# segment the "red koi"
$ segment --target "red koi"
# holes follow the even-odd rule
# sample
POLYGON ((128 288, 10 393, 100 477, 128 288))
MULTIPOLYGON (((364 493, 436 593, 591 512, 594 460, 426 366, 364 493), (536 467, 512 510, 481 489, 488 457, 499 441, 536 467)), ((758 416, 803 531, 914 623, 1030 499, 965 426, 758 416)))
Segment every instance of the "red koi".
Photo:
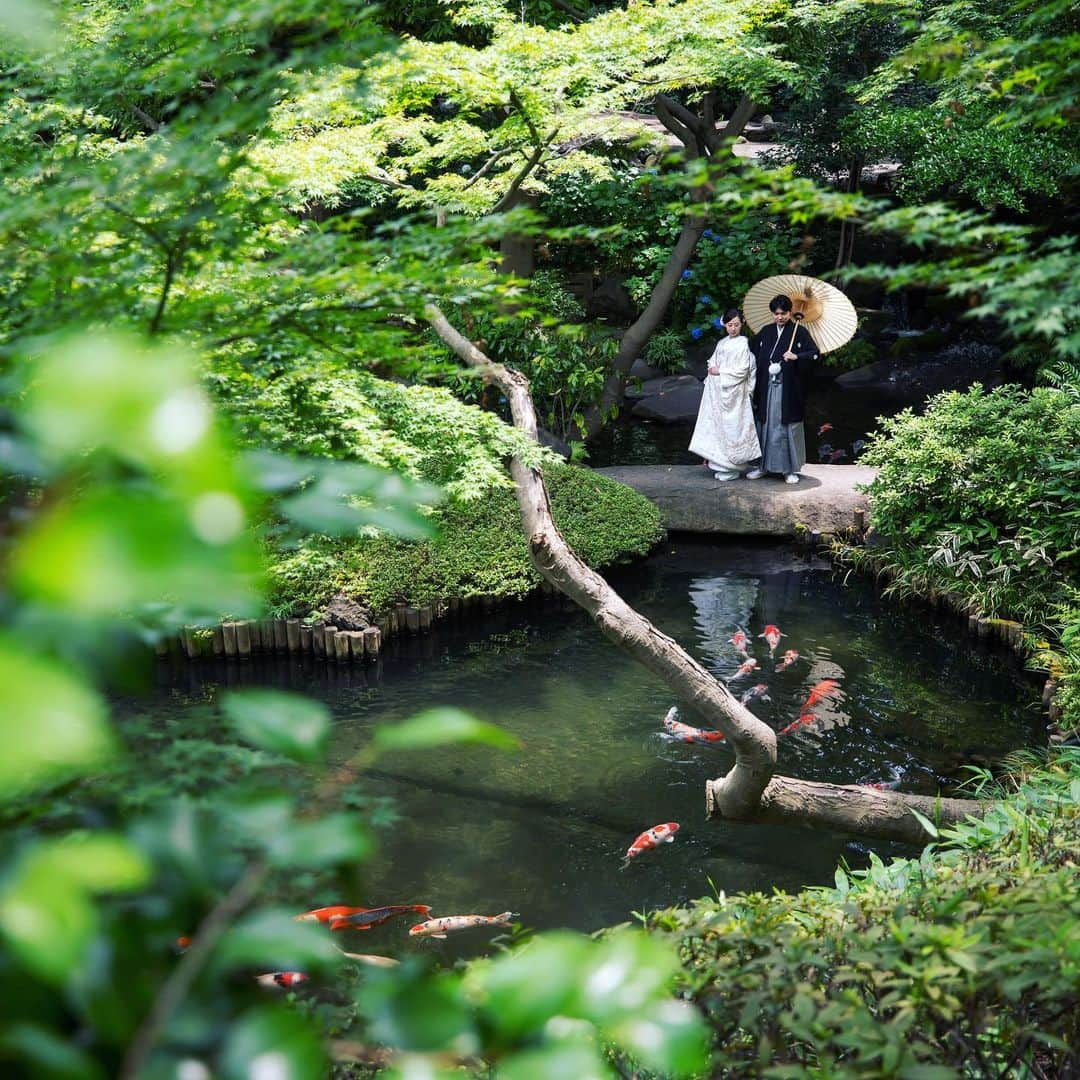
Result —
POLYGON ((680 827, 675 821, 657 825, 640 834, 629 847, 625 856, 623 866, 628 865, 631 860, 650 850, 657 848, 661 844, 672 843, 680 827))
POLYGON ((807 712, 815 705, 821 701, 841 694, 837 680, 831 679, 824 679, 815 685, 811 690, 803 706, 802 712, 807 712))
POLYGON ((775 666, 775 671, 780 672, 793 665, 799 659, 799 652, 793 649, 789 649, 783 654, 782 658, 775 666))
POLYGON ((178 953, 184 953, 190 946, 193 939, 189 936, 180 936, 175 940, 174 947, 178 953))
POLYGON ((723 733, 696 728, 678 721, 678 710, 673 707, 664 718, 663 725, 666 731, 676 740, 690 743, 719 741, 724 739, 723 733))
POLYGON ((767 624, 764 629, 763 633, 757 636, 765 639, 769 647, 770 656, 772 656, 782 636, 787 636, 782 634, 778 627, 773 624, 767 624))
POLYGON ((331 920, 365 912, 369 910, 365 907, 336 905, 316 909, 294 916, 295 921, 310 921, 328 924, 331 920))
POLYGON ((876 782, 860 784, 859 786, 880 791, 892 791, 897 789, 901 783, 900 779, 895 779, 890 781, 876 782))
POLYGON ((256 980, 261 985, 269 987, 285 989, 291 988, 308 980, 308 976, 302 972, 288 971, 275 972, 257 975, 256 980))
POLYGON ((828 422, 821 424, 817 431, 817 435, 820 437, 833 429, 833 425, 828 422))
POLYGON ((746 633, 740 629, 729 639, 739 653, 746 656, 749 642, 749 639, 746 633))
POLYGON ((803 711, 798 718, 798 719, 776 733, 778 737, 791 733, 802 727, 806 726, 818 719, 814 713, 803 711))
POLYGON ((758 663, 756 659, 751 657, 744 661, 730 677, 730 681, 745 676, 758 667, 758 663))
POLYGON ((517 917, 517 913, 507 911, 496 915, 489 916, 474 914, 442 917, 425 921, 410 928, 409 935, 415 937, 430 937, 445 940, 447 932, 483 926, 510 926, 513 918, 517 917))
POLYGON ((763 701, 772 701, 767 692, 768 688, 766 684, 762 683, 756 685, 745 692, 740 699, 741 703, 746 705, 753 700, 759 698, 763 701))
POLYGON ((358 910, 353 914, 331 918, 329 924, 330 931, 349 930, 358 930, 365 931, 382 924, 395 917, 410 913, 418 913, 426 918, 431 912, 431 907, 427 905, 388 905, 382 907, 358 910))

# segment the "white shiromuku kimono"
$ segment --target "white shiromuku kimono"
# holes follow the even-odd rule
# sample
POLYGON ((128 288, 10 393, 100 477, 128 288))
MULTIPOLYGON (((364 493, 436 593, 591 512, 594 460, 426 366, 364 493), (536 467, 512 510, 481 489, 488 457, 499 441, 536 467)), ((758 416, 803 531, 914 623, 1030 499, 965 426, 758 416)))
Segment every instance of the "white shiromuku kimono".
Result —
POLYGON ((756 379, 756 362, 746 338, 741 335, 737 337, 725 337, 717 346, 708 363, 708 368, 719 368, 719 375, 706 375, 703 395, 689 450, 706 460, 719 478, 734 478, 746 466, 760 457, 761 450, 752 409, 752 397, 756 379))

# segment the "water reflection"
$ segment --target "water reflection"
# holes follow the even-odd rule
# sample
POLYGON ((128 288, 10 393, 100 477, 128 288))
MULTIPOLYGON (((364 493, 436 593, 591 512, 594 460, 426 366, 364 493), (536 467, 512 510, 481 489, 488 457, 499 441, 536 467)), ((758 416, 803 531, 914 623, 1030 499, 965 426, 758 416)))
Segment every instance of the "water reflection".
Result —
MULTIPOLYGON (((689 725, 707 725, 655 677, 601 636, 585 615, 551 603, 521 605, 477 623, 445 624, 427 638, 396 643, 377 667, 349 668, 306 657, 159 666, 158 715, 214 709, 218 688, 253 683, 308 693, 327 702, 335 718, 332 758, 343 762, 369 743, 372 728, 437 703, 455 704, 516 734, 525 750, 515 755, 468 747, 388 756, 356 785, 365 795, 394 797, 398 820, 381 834, 380 852, 348 895, 304 896, 304 904, 428 902, 437 913, 519 911, 528 926, 592 929, 628 919, 632 911, 680 902, 713 890, 789 888, 830 881, 838 859, 864 860, 865 848, 821 830, 710 824, 703 819, 704 782, 731 767, 724 744, 696 745, 665 740, 660 721, 673 703, 689 725), (682 824, 677 841, 619 870, 625 848, 641 830, 667 819, 682 824)), ((811 688, 825 678, 838 680, 844 696, 816 705, 817 721, 779 740, 780 771, 793 776, 848 783, 893 781, 908 791, 931 792, 955 779, 964 762, 991 760, 1032 740, 1038 720, 1033 689, 1009 657, 919 613, 895 609, 862 582, 843 588, 826 565, 780 547, 679 542, 614 578, 617 590, 718 675, 730 675, 740 659, 729 639, 738 626, 746 629, 761 670, 734 687, 766 682, 770 698, 750 702, 755 714, 779 731, 798 716, 811 688), (773 659, 759 635, 769 622, 785 634, 773 659), (787 647, 799 650, 798 662, 777 673, 774 662, 787 647)), ((410 947, 401 931, 383 927, 364 935, 365 948, 391 952, 410 947)), ((472 938, 438 947, 475 952, 472 938)))

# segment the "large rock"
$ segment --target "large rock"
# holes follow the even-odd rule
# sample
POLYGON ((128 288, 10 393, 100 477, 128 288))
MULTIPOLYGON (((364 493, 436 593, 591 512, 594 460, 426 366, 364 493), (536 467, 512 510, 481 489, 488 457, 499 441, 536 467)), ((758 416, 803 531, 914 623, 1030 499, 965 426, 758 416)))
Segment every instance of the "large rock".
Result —
POLYGON ((697 416, 703 392, 703 384, 692 376, 675 376, 646 383, 641 390, 648 391, 633 407, 632 416, 669 423, 683 422, 697 416))
POLYGON ((362 630, 371 625, 372 614, 368 609, 342 594, 333 598, 327 606, 324 617, 328 625, 333 625, 342 630, 362 630))
POLYGON ((700 533, 794 537, 807 529, 821 533, 835 533, 853 526, 855 509, 868 509, 868 497, 855 488, 872 482, 877 470, 857 465, 806 465, 799 485, 789 485, 779 478, 717 482, 703 466, 620 466, 595 470, 637 490, 657 506, 668 530, 700 533))

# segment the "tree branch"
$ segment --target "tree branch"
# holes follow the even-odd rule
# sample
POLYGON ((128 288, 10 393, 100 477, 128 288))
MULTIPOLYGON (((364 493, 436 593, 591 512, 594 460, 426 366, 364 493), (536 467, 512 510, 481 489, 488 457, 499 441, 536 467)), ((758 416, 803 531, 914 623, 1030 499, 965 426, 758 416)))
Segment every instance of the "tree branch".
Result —
MULTIPOLYGON (((775 776, 776 734, 732 696, 729 690, 672 640, 626 603, 601 576, 584 564, 566 543, 554 523, 541 470, 514 456, 510 463, 526 540, 534 566, 540 575, 590 614, 603 633, 660 677, 679 698, 687 702, 724 734, 735 755, 735 764, 727 774, 706 784, 707 816, 730 820, 809 824, 915 843, 926 841, 925 830, 909 811, 912 807, 932 820, 955 822, 984 810, 977 802, 904 795, 867 788, 823 784, 775 776)), ((497 384, 509 402, 515 426, 536 442, 538 425, 528 382, 521 374, 491 360, 450 324, 436 304, 426 305, 425 316, 441 339, 463 362, 497 384)))
POLYGON ((545 140, 536 146, 533 152, 513 180, 507 191, 498 201, 490 212, 499 213, 510 207, 518 190, 540 161, 550 144, 556 136, 558 128, 551 131, 545 140))
MULTIPOLYGON (((732 816, 753 812, 772 774, 776 758, 776 739, 773 731, 744 707, 713 675, 630 606, 570 549, 554 523, 541 469, 527 466, 515 455, 509 467, 515 483, 524 530, 534 567, 543 577, 589 613, 604 634, 661 677, 679 698, 689 703, 713 725, 722 731, 735 753, 735 765, 723 780, 716 781, 715 797, 719 806, 732 816)), ((520 373, 493 362, 451 325, 436 305, 428 304, 424 313, 438 335, 463 361, 495 382, 507 397, 515 425, 536 442, 538 425, 528 382, 520 373)))

